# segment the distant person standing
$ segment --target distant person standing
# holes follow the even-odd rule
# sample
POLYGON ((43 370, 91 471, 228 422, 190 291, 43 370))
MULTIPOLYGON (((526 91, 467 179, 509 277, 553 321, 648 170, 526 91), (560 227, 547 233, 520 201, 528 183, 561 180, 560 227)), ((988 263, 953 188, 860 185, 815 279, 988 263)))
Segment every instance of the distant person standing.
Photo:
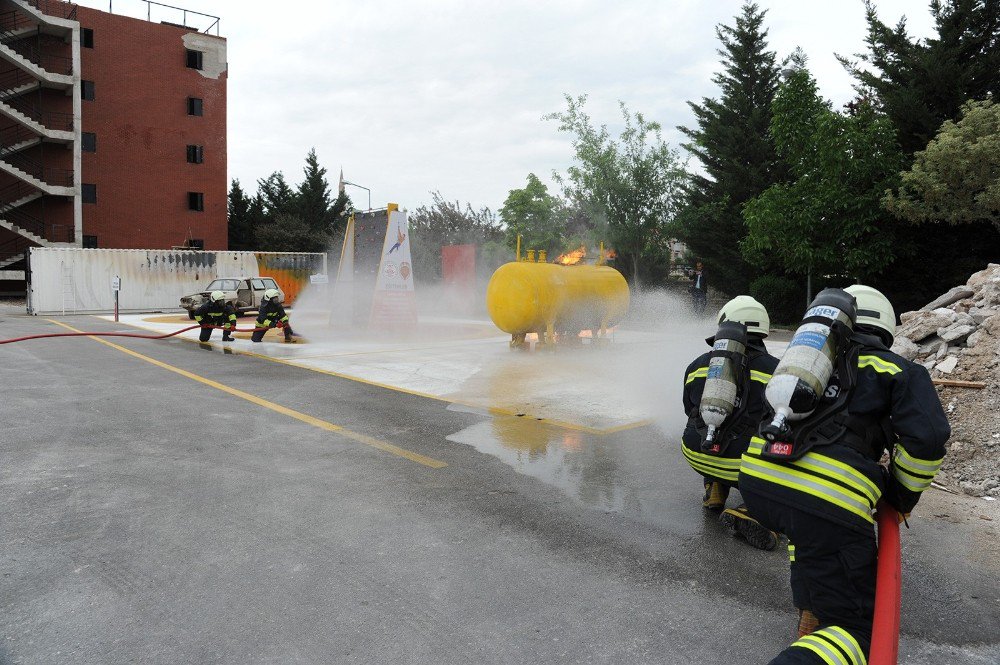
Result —
POLYGON ((701 261, 697 261, 694 273, 692 274, 690 290, 692 297, 692 309, 696 315, 700 315, 704 313, 707 303, 707 285, 704 268, 701 261))

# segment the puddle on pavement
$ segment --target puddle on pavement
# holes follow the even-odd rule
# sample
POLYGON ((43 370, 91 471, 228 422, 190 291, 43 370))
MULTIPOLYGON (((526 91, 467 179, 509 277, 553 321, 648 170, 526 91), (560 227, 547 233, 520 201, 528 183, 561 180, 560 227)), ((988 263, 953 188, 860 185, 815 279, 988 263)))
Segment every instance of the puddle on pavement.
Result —
POLYGON ((576 501, 586 506, 606 511, 619 512, 638 507, 638 500, 633 489, 623 478, 612 450, 594 437, 583 432, 561 428, 529 417, 501 416, 475 424, 446 438, 450 441, 470 445, 480 452, 494 456, 519 472, 557 487, 576 501))

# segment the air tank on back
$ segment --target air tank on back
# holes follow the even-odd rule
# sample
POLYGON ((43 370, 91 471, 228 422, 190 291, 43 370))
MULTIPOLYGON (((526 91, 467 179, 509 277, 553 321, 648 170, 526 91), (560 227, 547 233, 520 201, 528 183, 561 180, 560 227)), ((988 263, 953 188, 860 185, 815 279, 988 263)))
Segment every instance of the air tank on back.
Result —
POLYGON ((776 413, 772 422, 761 429, 761 434, 770 442, 781 440, 790 432, 789 422, 806 418, 816 409, 832 376, 839 346, 852 333, 856 319, 856 300, 852 295, 841 289, 828 288, 818 294, 808 309, 765 389, 765 397, 776 413))
POLYGON ((488 311, 495 325, 512 336, 511 348, 524 347, 527 333, 538 333, 540 342, 552 344, 556 333, 576 333, 589 329, 597 336, 621 321, 627 312, 630 298, 628 286, 622 274, 611 267, 599 265, 564 265, 518 261, 502 265, 494 273, 487 287, 486 302, 488 311))
POLYGON ((741 375, 744 367, 747 341, 747 327, 738 321, 725 321, 720 326, 714 338, 713 350, 709 358, 708 370, 699 407, 700 416, 707 426, 707 433, 701 447, 705 452, 718 452, 720 447, 714 435, 736 408, 739 390, 742 382, 741 375))

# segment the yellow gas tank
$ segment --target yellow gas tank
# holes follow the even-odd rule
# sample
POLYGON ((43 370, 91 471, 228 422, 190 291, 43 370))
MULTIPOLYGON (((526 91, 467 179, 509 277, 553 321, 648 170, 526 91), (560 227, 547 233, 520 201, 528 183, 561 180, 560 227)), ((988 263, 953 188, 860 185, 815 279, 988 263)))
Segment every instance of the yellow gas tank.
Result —
POLYGON ((503 265, 496 270, 488 284, 486 298, 488 311, 495 325, 505 332, 515 335, 533 332, 541 333, 548 329, 560 332, 578 332, 582 330, 597 330, 615 325, 627 314, 630 297, 627 282, 618 270, 605 266, 580 265, 568 266, 546 263, 512 262, 503 265))

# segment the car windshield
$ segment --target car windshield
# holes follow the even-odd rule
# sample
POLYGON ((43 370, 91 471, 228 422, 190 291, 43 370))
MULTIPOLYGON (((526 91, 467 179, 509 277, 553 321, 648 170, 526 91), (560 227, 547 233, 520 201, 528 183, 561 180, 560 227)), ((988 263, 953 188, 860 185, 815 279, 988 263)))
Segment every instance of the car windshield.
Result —
POLYGON ((229 290, 237 290, 239 281, 234 279, 217 279, 212 281, 205 290, 208 291, 220 290, 224 291, 229 290))

